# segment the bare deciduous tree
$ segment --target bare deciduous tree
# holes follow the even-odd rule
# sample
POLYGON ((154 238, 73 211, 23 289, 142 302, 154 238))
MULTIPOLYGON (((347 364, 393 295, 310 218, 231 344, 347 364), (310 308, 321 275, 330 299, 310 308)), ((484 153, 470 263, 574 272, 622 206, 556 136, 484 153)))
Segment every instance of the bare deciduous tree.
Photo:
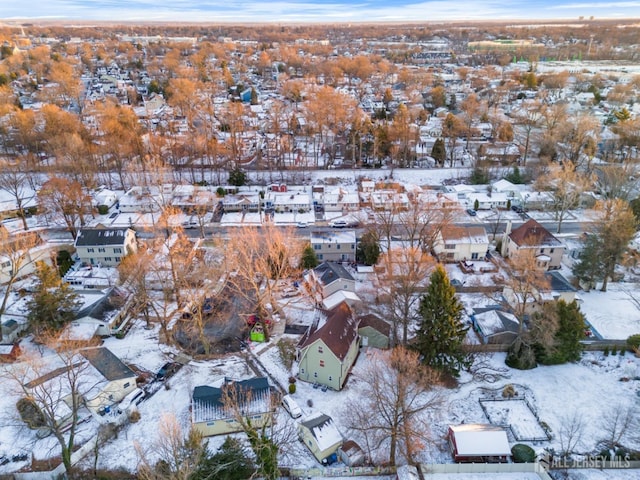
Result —
POLYGON ((388 461, 394 466, 401 456, 409 462, 415 462, 417 453, 424 447, 424 442, 429 441, 430 423, 427 419, 427 411, 440 403, 440 395, 436 387, 440 378, 437 373, 420 364, 417 353, 399 347, 388 353, 375 353, 365 371, 360 378, 364 385, 362 395, 347 401, 344 417, 349 428, 363 438, 372 457, 388 456, 388 461))
POLYGON ((188 480, 198 465, 205 451, 202 441, 202 435, 195 429, 190 429, 188 433, 185 433, 177 418, 172 413, 165 413, 161 417, 158 427, 158 435, 156 439, 148 450, 138 443, 133 444, 140 459, 141 463, 138 469, 138 476, 143 480, 188 480), (153 458, 149 458, 152 452, 153 458))

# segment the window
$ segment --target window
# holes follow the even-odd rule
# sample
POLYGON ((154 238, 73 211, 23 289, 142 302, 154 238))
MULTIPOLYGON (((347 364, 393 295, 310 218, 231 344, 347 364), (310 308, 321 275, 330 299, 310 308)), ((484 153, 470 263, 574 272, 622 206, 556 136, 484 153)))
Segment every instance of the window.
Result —
POLYGON ((105 257, 104 260, 106 262, 111 262, 112 260, 112 258, 110 257, 105 257))
POLYGON ((4 268, 9 268, 11 265, 11 261, 6 261, 2 263, 1 266, 4 270, 4 268))
POLYGON ((314 378, 317 378, 318 376, 317 372, 314 372, 314 378))
POLYGON ((105 251, 105 248, 98 248, 98 252, 101 253, 105 253, 106 249, 105 251))
POLYGON ((472 260, 476 260, 480 257, 479 256, 477 252, 473 252, 475 253, 472 253, 471 258, 472 260))
POLYGON ((326 366, 325 365, 325 364, 324 360, 320 360, 319 362, 319 366, 322 367, 326 366))
POLYGON ((301 368, 300 371, 301 374, 304 374, 305 370, 304 372, 304 368, 301 368))
POLYGON ((456 246, 455 244, 445 244, 445 250, 455 250, 456 246))
POLYGON ((551 248, 549 251, 550 254, 553 254, 554 252, 554 248, 551 248))
POLYGON ((314 244, 313 248, 315 249, 313 250, 321 250, 321 245, 318 244, 314 244))
POLYGON ((87 248, 87 252, 90 253, 94 253, 94 248, 87 248))
POLYGON ((323 254, 319 254, 317 255, 318 259, 319 260, 323 260, 323 254))
POLYGON ((332 381, 332 376, 329 376, 328 379, 330 381, 332 381))
POLYGON ((122 252, 122 248, 118 247, 115 247, 113 250, 114 254, 115 253, 121 254, 122 252))
POLYGON ((318 353, 323 353, 323 348, 322 346, 318 346, 318 353))
POLYGON ((115 257, 115 261, 118 262, 120 262, 121 258, 122 257, 115 257))
POLYGON ((128 388, 130 386, 130 382, 128 382, 124 384, 123 388, 128 388))
POLYGON ((336 247, 336 249, 340 250, 341 249, 341 245, 339 243, 336 247))

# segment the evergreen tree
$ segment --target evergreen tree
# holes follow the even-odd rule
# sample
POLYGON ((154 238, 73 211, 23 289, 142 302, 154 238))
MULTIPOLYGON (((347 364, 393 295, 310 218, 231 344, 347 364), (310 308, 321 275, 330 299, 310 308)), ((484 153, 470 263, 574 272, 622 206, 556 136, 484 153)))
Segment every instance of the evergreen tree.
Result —
POLYGON ((545 364, 559 364, 579 360, 582 350, 582 345, 579 341, 584 338, 585 326, 585 319, 576 301, 567 304, 564 300, 559 300, 556 305, 558 323, 554 338, 554 343, 552 347, 547 349, 540 361, 545 364))
POLYGON ((373 230, 368 230, 363 235, 357 246, 356 253, 356 260, 360 263, 367 265, 373 265, 377 264, 380 254, 380 249, 376 234, 373 230))
POLYGON ((572 271, 573 275, 580 281, 582 288, 589 289, 594 288, 601 272, 601 268, 599 255, 600 249, 600 240, 596 234, 588 234, 582 249, 579 253, 577 261, 573 264, 572 271))
POLYGON ((471 363, 468 354, 463 351, 462 347, 468 328, 462 323, 463 307, 457 298, 454 288, 451 284, 443 265, 438 265, 430 277, 430 283, 426 293, 420 299, 419 313, 421 317, 421 322, 416 333, 414 347, 421 355, 421 360, 425 364, 450 374, 457 376, 462 368, 468 367, 471 363))
POLYGON ((189 480, 206 480, 215 478, 217 480, 244 480, 252 477, 255 468, 247 450, 238 439, 228 436, 216 454, 203 456, 195 471, 190 475, 189 480))
POLYGON ((301 268, 306 269, 311 269, 315 268, 318 264, 318 259, 316 254, 311 244, 309 242, 304 248, 302 253, 301 264, 301 268))
POLYGON ((246 181, 246 173, 239 168, 236 168, 229 172, 229 184, 235 186, 241 186, 245 185, 246 181))
POLYGON ((29 322, 37 334, 43 331, 52 329, 56 331, 75 318, 75 311, 79 305, 77 295, 69 285, 61 280, 56 269, 43 262, 37 262, 36 273, 38 284, 32 297, 27 304, 29 322))
POLYGON ((442 138, 438 138, 434 143, 431 152, 431 157, 436 161, 438 165, 444 165, 446 158, 446 152, 444 140, 442 138))

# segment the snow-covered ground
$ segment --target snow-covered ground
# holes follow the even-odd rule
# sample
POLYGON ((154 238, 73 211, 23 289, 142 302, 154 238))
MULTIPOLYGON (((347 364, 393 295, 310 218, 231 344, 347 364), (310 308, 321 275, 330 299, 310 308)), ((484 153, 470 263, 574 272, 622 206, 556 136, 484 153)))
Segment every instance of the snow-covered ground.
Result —
POLYGON ((640 285, 633 283, 610 283, 607 288, 607 292, 602 292, 595 290, 588 292, 580 292, 579 296, 581 300, 581 309, 589 322, 603 338, 612 339, 626 339, 629 335, 640 333, 640 285))

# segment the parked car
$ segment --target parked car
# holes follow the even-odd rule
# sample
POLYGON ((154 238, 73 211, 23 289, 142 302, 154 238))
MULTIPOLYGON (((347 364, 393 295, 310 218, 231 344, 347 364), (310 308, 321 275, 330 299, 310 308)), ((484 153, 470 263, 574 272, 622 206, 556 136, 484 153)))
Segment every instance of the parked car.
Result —
POLYGON ((282 404, 286 411, 290 414, 293 419, 298 418, 302 416, 302 411, 300 407, 290 395, 285 395, 282 399, 282 404))
POLYGON ((133 406, 137 405, 145 398, 145 392, 141 388, 137 388, 125 396, 123 400, 119 403, 118 408, 121 412, 125 412, 133 406))
POLYGON ((343 220, 335 220, 330 222, 330 226, 333 228, 344 228, 348 226, 348 225, 347 221, 343 220))
POLYGON ((477 214, 476 210, 472 209, 467 209, 466 212, 471 216, 476 216, 477 214))
POLYGON ((156 379, 160 381, 164 381, 168 377, 170 376, 178 370, 178 364, 171 362, 167 362, 160 368, 156 374, 156 379))
POLYGON ((308 223, 306 222, 297 222, 296 227, 299 228, 304 228, 308 227, 308 223))

